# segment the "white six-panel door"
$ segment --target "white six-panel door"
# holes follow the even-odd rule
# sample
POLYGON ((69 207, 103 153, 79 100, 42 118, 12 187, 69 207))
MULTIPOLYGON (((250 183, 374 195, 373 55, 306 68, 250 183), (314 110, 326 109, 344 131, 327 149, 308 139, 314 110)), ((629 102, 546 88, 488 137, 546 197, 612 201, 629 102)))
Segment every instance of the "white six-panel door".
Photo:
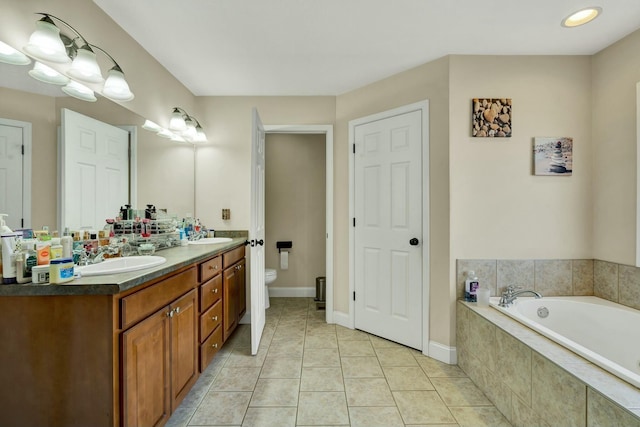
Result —
POLYGON ((265 257, 264 250, 265 226, 265 130, 258 113, 254 107, 252 115, 251 183, 252 187, 251 196, 251 224, 249 232, 249 237, 251 244, 250 254, 251 272, 250 280, 251 316, 251 338, 252 356, 257 354, 266 319, 265 312, 265 257))
POLYGON ((414 111, 362 124, 355 126, 354 182, 355 198, 355 255, 354 259, 355 291, 355 327, 374 334, 417 349, 422 349, 423 328, 422 307, 422 212, 422 111, 414 111))
POLYGON ((61 196, 60 229, 67 227, 73 230, 84 228, 102 229, 107 218, 114 218, 118 212, 120 207, 129 202, 129 134, 125 130, 99 121, 70 110, 62 109, 61 172, 61 196))
POLYGON ((23 138, 23 128, 16 126, 4 125, 0 125, 0 213, 8 214, 7 225, 12 229, 20 228, 22 225, 21 221, 23 217, 23 158, 22 154, 23 138))

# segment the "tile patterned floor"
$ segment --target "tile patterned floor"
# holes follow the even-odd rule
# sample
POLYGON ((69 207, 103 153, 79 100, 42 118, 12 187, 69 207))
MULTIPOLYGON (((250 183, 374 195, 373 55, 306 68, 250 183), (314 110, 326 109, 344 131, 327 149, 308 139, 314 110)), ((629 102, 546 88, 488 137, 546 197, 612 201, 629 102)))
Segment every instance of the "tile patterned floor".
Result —
POLYGON ((324 311, 317 311, 312 298, 272 298, 260 349, 255 357, 250 355, 250 328, 242 324, 218 354, 169 421, 168 426, 244 426, 248 427, 327 426, 399 427, 412 426, 511 426, 508 422, 458 366, 450 366, 424 356, 419 352, 363 332, 324 323, 324 311))

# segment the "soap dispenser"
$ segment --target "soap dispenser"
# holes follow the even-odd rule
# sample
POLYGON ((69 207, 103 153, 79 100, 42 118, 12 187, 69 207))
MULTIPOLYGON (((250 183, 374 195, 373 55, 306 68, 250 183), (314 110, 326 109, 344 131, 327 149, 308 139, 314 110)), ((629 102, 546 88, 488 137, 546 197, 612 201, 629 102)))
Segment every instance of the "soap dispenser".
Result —
POLYGON ((8 214, 0 214, 0 234, 11 233, 12 231, 6 224, 5 218, 8 217, 8 214))

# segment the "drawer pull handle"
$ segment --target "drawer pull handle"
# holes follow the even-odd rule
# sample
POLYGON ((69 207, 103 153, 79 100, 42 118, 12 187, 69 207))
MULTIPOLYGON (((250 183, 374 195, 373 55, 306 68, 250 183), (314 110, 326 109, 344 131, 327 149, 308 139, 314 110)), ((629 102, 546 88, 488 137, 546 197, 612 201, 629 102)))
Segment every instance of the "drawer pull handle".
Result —
POLYGON ((217 321, 218 320, 218 316, 216 316, 212 317, 213 322, 214 321, 217 321))
POLYGON ((212 293, 217 294, 218 292, 218 288, 214 288, 213 290, 212 288, 212 293))
POLYGON ((218 344, 216 343, 212 345, 212 348, 216 348, 217 349, 218 348, 218 344))
POLYGON ((209 270, 217 270, 218 267, 217 264, 215 265, 209 265, 209 270))

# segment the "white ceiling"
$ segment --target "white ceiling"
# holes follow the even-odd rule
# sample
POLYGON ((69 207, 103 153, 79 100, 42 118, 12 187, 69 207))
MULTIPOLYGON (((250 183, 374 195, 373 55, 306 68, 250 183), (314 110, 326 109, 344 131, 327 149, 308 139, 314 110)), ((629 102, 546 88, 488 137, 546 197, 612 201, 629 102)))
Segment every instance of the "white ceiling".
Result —
POLYGON ((93 0, 116 22, 190 90, 196 95, 337 95, 449 54, 508 55, 575 55, 594 54, 640 27, 640 1, 633 0, 181 0, 93 0), (580 8, 594 5, 603 7, 602 15, 586 26, 570 29, 560 26, 561 19, 580 8))

